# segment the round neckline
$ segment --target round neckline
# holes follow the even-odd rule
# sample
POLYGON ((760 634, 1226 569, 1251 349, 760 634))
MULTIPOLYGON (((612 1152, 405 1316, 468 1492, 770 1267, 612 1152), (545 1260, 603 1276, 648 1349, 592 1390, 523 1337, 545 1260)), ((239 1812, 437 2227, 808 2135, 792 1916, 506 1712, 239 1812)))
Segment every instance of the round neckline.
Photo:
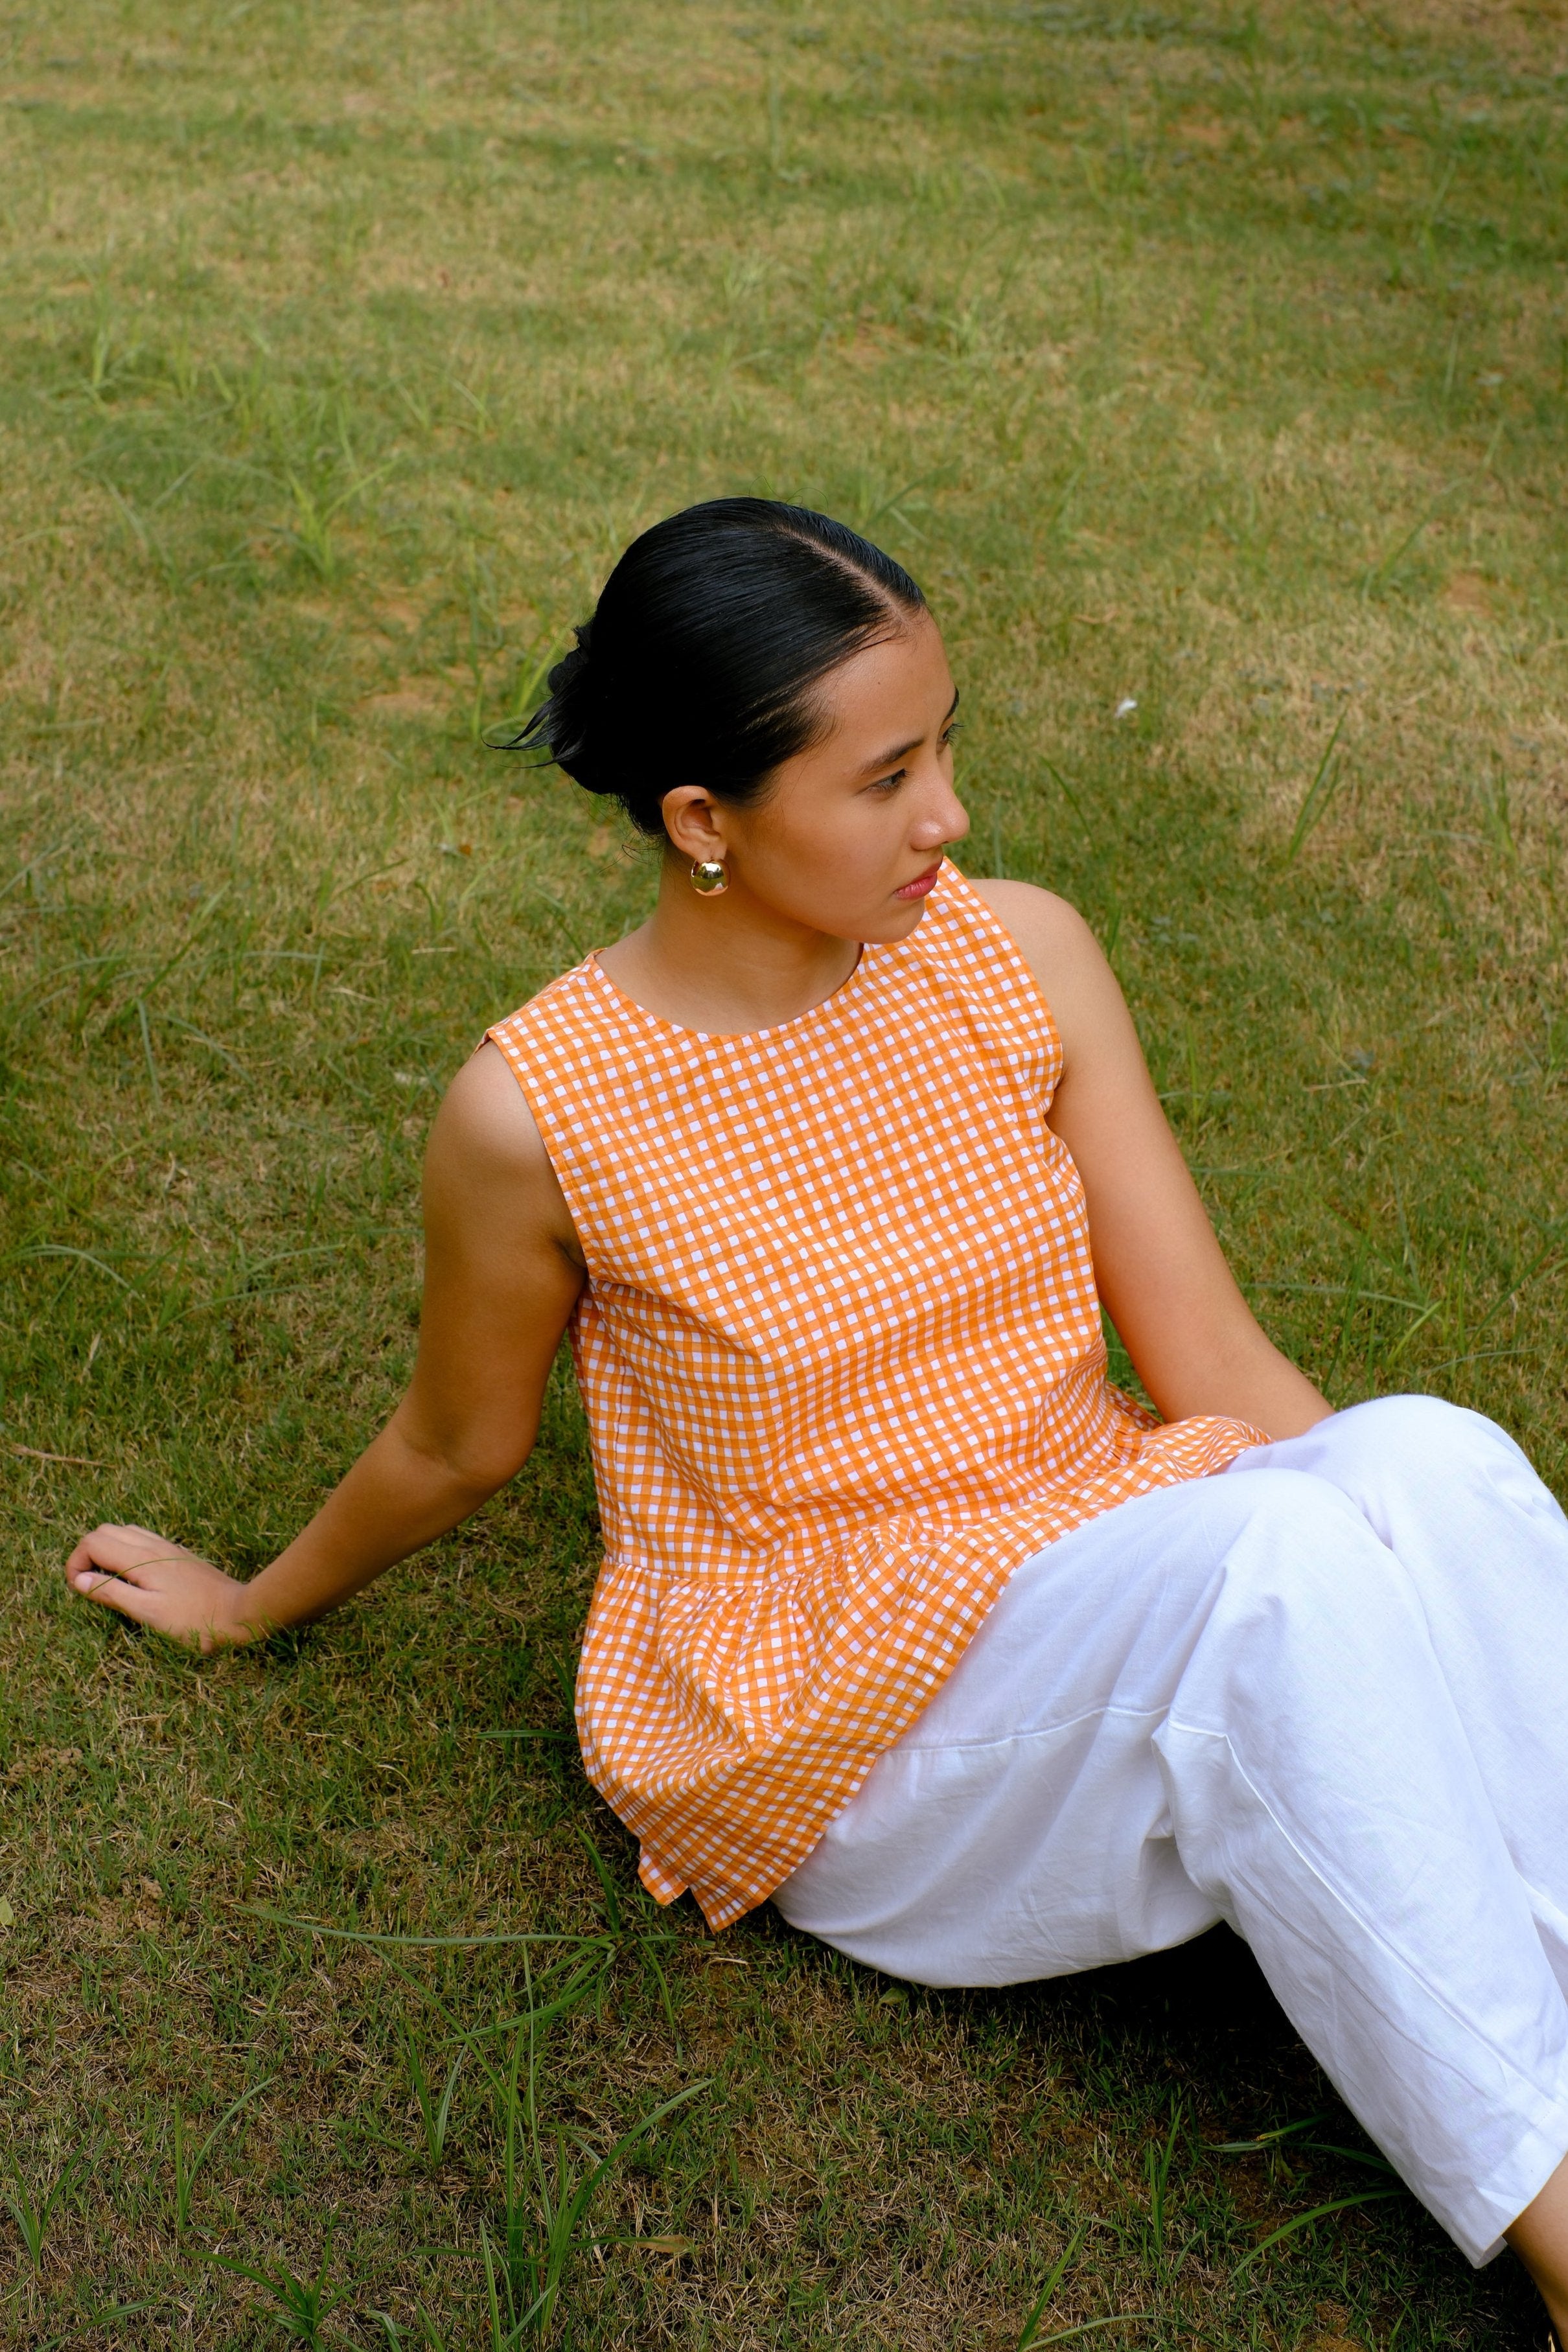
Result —
POLYGON ((619 986, 601 965, 598 950, 591 950, 581 968, 593 975, 604 992, 651 1028, 696 1044, 721 1045, 747 1045, 795 1033, 841 1007, 850 995, 858 992, 873 943, 862 942, 855 963, 843 982, 827 996, 796 1015, 755 1030, 741 1032, 706 1032, 656 1013, 619 986))

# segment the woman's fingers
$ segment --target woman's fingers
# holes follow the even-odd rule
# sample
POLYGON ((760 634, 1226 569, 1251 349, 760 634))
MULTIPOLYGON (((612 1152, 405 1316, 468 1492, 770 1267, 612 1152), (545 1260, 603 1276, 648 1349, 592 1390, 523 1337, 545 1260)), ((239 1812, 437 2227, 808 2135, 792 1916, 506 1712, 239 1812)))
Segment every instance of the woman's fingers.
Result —
POLYGON ((74 1589, 80 1594, 141 1622, 160 1626, 167 1612, 165 1596, 108 1574, 88 1570, 72 1579, 74 1589))
POLYGON ((80 1539, 67 1562, 67 1578, 77 1590, 89 1590, 79 1580, 105 1570, 135 1584, 159 1584, 176 1563, 195 1563, 198 1557, 144 1528, 120 1524, 103 1524, 80 1539))
POLYGON ((101 1525, 79 1540, 66 1563, 67 1582, 76 1593, 164 1633, 208 1650, 219 1643, 249 1638, 253 1629, 240 1622, 237 1603, 243 1588, 205 1559, 146 1529, 121 1524, 101 1525))

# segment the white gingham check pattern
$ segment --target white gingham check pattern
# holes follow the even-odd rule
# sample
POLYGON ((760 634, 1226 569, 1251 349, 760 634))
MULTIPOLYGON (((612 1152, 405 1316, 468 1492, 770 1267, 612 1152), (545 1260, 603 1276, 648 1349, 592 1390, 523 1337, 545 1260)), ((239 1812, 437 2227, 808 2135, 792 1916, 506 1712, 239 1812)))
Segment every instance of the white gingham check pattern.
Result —
POLYGON ((571 1332, 590 1428, 605 1551, 584 1642, 576 1714, 588 1777, 641 1842, 643 1881, 662 1902, 691 1888, 714 1928, 730 1924, 782 1883, 945 1678, 1016 1566, 1061 1534, 1133 1495, 1221 1469, 1261 1433, 1212 1417, 1161 1426, 1109 1385, 1081 1181, 1047 1121, 1062 1054, 1049 1012, 1009 934, 949 863, 912 936, 866 949, 849 982, 812 1012, 759 1034, 710 1036, 655 1017, 618 992, 593 955, 489 1032, 522 1087, 574 1218, 589 1272, 571 1332))

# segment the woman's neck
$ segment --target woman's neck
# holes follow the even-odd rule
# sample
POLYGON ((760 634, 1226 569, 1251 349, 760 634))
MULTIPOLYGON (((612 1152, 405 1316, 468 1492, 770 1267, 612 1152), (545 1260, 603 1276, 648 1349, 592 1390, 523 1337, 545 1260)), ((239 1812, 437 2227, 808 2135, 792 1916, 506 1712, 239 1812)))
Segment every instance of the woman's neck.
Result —
POLYGON ((685 865, 665 858, 658 897, 648 920, 598 956, 601 966, 615 985, 654 1015, 710 1034, 743 1034, 773 1026, 812 1009, 843 987, 858 962, 860 945, 813 929, 761 905, 739 883, 717 897, 703 898, 691 887, 685 865))

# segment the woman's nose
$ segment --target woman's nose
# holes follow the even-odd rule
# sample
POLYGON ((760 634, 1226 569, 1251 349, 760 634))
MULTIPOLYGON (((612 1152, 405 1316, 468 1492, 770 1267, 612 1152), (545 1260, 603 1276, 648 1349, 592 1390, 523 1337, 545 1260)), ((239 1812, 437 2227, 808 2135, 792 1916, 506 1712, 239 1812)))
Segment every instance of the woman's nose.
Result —
POLYGON ((970 829, 970 819, 962 803, 950 790, 924 814, 912 832, 913 845, 921 848, 931 848, 963 839, 970 829))

